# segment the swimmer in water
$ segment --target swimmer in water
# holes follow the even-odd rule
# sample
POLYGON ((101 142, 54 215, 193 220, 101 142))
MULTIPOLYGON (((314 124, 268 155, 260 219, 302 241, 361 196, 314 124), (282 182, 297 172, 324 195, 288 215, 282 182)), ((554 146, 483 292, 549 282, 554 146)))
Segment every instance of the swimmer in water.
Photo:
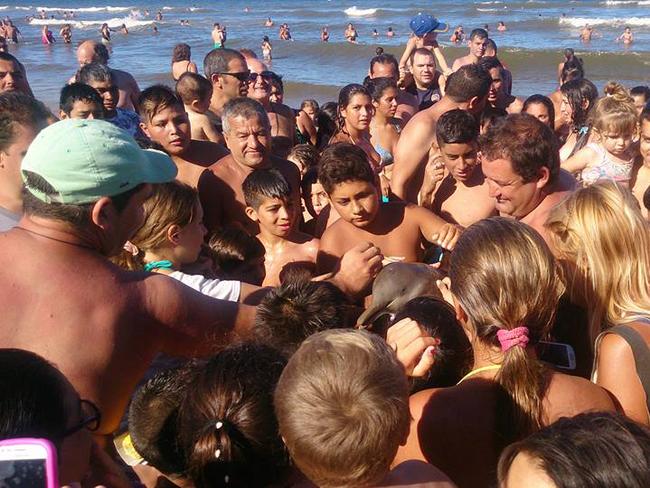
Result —
POLYGON ((48 45, 55 43, 55 40, 52 33, 49 29, 47 25, 44 25, 42 29, 42 33, 41 38, 43 44, 48 45))
POLYGON ((263 59, 266 61, 271 61, 272 59, 272 46, 271 44, 268 36, 264 36, 263 41, 261 45, 261 49, 263 54, 263 59))
POLYGON ((386 35, 388 37, 393 37, 395 36, 395 32, 393 30, 392 26, 389 26, 387 30, 386 35))
POLYGON ((328 42, 329 40, 329 34, 328 29, 327 27, 323 27, 321 31, 321 35, 320 37, 322 42, 328 42))
POLYGON ((503 32, 507 30, 507 28, 504 22, 503 21, 499 21, 498 24, 497 29, 499 32, 503 32))
POLYGON ((61 28, 60 32, 60 36, 65 44, 69 44, 71 43, 72 35, 71 28, 70 24, 66 24, 61 28))
POLYGON ((630 27, 625 27, 625 29, 623 33, 616 39, 616 43, 621 41, 626 45, 630 44, 634 41, 634 37, 632 32, 631 31, 630 27))
POLYGON ((353 43, 357 43, 358 34, 355 28, 352 23, 349 23, 345 31, 345 37, 348 42, 353 43))
POLYGON ((267 27, 271 27, 275 24, 274 23, 271 18, 272 17, 268 17, 264 25, 267 27))
POLYGON ((211 35, 213 42, 213 47, 216 49, 220 49, 225 47, 225 39, 224 30, 219 23, 213 23, 213 29, 211 35))
POLYGON ((450 42, 458 44, 463 42, 465 38, 465 34, 462 25, 459 25, 454 31, 452 35, 450 37, 450 42))
POLYGON ((589 42, 591 41, 593 36, 598 36, 597 32, 588 24, 586 24, 584 28, 581 31, 579 36, 581 41, 584 42, 589 42))

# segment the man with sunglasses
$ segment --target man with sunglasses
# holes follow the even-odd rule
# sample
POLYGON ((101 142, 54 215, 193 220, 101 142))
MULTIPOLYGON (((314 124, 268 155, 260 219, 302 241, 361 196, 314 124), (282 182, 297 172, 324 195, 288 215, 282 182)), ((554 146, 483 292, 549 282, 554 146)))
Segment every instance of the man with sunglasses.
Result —
POLYGON ((270 101, 272 90, 271 80, 273 76, 273 72, 269 71, 265 64, 257 59, 248 59, 247 61, 250 72, 250 77, 248 81, 248 97, 253 99, 261 103, 268 115, 271 126, 272 148, 273 154, 279 157, 286 158, 294 144, 296 131, 295 116, 293 110, 286 105, 279 103, 274 103, 270 101))
POLYGON ((214 49, 207 54, 204 60, 204 72, 206 77, 211 83, 213 87, 213 93, 209 109, 215 119, 215 124, 221 133, 221 118, 223 107, 228 101, 238 97, 245 97, 248 92, 248 81, 250 73, 243 56, 237 51, 230 49, 219 48, 221 49, 214 49))

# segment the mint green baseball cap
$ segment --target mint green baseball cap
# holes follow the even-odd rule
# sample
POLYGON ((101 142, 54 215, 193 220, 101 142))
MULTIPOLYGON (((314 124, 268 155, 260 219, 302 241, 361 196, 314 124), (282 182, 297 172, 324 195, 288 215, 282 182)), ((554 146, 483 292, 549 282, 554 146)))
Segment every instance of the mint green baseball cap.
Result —
POLYGON ((101 120, 68 119, 54 123, 39 133, 28 148, 21 165, 22 178, 28 191, 42 202, 78 205, 96 202, 102 197, 111 197, 128 191, 143 183, 162 183, 171 181, 176 177, 177 169, 170 157, 161 151, 142 149, 128 133, 109 122, 101 120), (37 174, 51 185, 53 193, 46 193, 29 185, 29 180, 25 175, 25 171, 37 174))

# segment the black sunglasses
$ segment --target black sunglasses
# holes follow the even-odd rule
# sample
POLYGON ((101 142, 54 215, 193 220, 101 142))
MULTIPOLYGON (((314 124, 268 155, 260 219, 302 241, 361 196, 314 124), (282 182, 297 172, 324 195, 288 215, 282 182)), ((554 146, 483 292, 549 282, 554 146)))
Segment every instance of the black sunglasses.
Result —
POLYGON ((259 74, 252 71, 249 75, 248 81, 251 83, 255 83, 257 80, 258 76, 267 81, 271 80, 274 73, 270 71, 263 71, 259 74))
POLYGON ((101 418, 101 413, 98 407, 92 402, 81 398, 80 404, 82 419, 79 423, 64 431, 63 437, 67 437, 75 433, 84 428, 93 432, 99 429, 101 418))
POLYGON ((246 71, 242 72, 237 72, 233 73, 227 72, 220 72, 216 74, 223 75, 227 75, 232 76, 236 78, 241 82, 245 82, 248 81, 251 74, 250 71, 246 71))

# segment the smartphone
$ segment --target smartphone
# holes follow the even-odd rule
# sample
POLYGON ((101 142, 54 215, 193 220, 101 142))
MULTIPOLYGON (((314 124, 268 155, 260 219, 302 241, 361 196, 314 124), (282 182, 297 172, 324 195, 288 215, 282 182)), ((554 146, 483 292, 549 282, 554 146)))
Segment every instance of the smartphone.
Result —
POLYGON ((53 444, 46 439, 28 438, 18 438, 0 441, 0 486, 16 486, 32 488, 59 488, 58 479, 56 450, 53 444))
POLYGON ((574 370, 576 365, 574 349, 568 344, 553 342, 540 341, 538 345, 537 351, 540 359, 558 368, 568 370, 574 370))

